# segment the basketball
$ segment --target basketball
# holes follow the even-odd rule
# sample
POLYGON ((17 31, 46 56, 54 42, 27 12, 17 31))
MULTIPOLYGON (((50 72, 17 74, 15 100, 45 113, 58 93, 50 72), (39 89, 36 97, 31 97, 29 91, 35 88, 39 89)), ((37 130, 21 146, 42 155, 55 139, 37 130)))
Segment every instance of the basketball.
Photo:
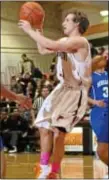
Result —
POLYGON ((42 27, 45 15, 44 9, 42 7, 39 3, 33 2, 28 2, 24 3, 21 7, 20 12, 19 16, 20 14, 20 20, 24 20, 29 21, 32 27, 34 28, 38 28, 40 29, 42 27))

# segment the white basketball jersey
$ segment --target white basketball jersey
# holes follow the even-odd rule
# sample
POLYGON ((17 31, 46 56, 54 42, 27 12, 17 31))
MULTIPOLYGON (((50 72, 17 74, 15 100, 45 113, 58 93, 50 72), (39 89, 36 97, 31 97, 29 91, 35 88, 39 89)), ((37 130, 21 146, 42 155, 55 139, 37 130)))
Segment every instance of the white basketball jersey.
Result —
POLYGON ((64 82, 74 86, 76 85, 77 86, 85 85, 83 86, 89 86, 89 85, 91 81, 91 62, 92 62, 91 58, 90 47, 87 41, 88 47, 88 55, 84 61, 79 60, 78 61, 75 57, 73 53, 60 53, 58 54, 57 71, 57 76, 61 83, 65 83, 64 82))

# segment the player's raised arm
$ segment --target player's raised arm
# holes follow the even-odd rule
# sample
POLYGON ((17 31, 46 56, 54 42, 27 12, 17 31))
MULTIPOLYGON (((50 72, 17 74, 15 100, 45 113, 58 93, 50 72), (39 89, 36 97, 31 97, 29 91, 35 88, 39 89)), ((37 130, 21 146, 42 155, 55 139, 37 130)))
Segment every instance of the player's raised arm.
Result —
POLYGON ((42 46, 40 45, 42 44, 36 43, 37 45, 38 50, 41 55, 50 54, 55 53, 55 51, 48 49, 42 46))
POLYGON ((40 44, 43 48, 57 52, 58 51, 67 52, 71 52, 76 49, 83 48, 85 48, 87 45, 85 38, 81 37, 82 36, 69 37, 61 41, 62 40, 52 40, 43 36, 38 30, 36 31, 33 30, 29 22, 21 20, 19 23, 19 27, 25 32, 35 41, 40 44))

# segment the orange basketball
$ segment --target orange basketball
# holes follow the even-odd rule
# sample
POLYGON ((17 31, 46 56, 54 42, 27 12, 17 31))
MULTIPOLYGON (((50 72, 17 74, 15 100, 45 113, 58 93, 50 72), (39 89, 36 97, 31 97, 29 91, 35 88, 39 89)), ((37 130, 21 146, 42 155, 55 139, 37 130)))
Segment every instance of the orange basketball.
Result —
POLYGON ((32 27, 35 28, 40 28, 42 27, 45 15, 45 13, 42 7, 39 3, 33 2, 28 2, 24 3, 21 7, 20 12, 19 16, 20 14, 20 20, 24 20, 29 21, 32 27))

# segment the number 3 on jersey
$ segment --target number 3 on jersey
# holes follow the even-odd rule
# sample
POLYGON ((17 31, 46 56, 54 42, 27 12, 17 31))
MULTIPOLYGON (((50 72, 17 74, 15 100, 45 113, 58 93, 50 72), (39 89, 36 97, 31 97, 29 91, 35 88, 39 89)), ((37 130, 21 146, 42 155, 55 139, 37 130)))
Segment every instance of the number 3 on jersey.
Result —
POLYGON ((103 87, 103 96, 104 98, 108 98, 108 87, 103 87))

